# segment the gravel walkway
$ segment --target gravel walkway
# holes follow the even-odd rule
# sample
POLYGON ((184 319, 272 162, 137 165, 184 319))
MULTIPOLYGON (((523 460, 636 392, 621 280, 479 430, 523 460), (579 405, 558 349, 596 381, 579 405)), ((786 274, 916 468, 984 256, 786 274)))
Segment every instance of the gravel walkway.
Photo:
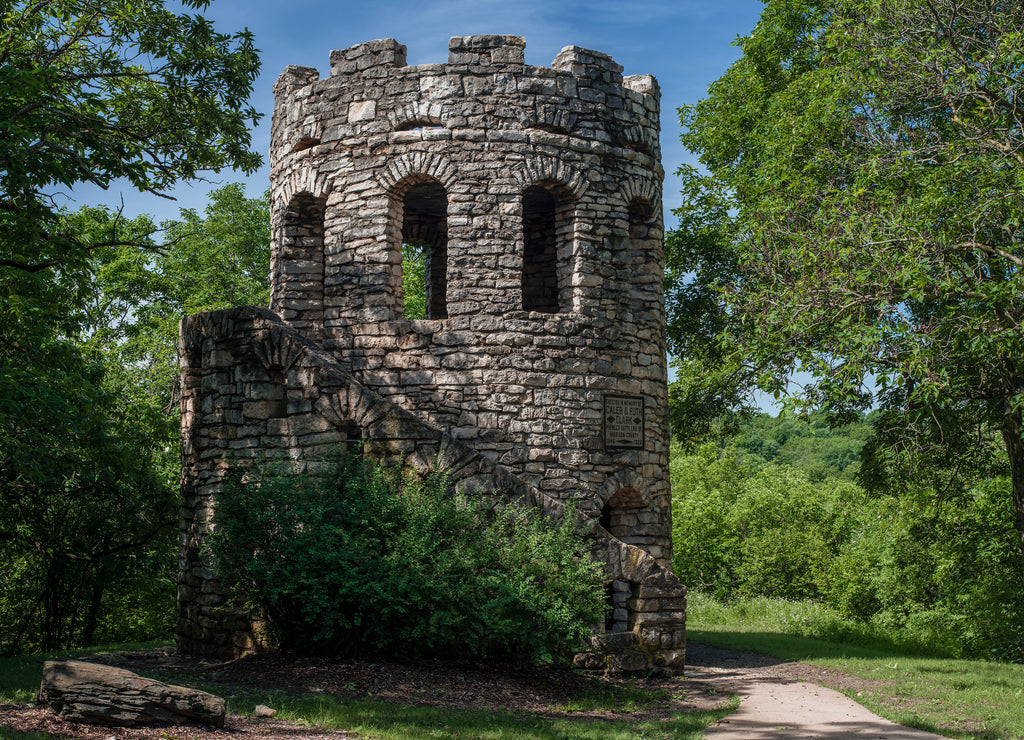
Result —
POLYGON ((741 701, 738 710, 708 728, 703 736, 708 740, 758 740, 770 738, 788 738, 835 740, 942 740, 943 736, 899 725, 876 715, 837 691, 808 682, 794 666, 762 655, 715 649, 704 645, 691 643, 687 647, 687 678, 696 679, 717 690, 740 695, 741 701))

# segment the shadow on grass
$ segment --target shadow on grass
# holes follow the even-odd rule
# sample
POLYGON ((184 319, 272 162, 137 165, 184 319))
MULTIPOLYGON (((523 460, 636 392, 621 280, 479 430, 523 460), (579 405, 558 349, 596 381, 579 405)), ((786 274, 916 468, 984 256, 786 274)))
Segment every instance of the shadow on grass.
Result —
MULTIPOLYGON (((514 713, 430 706, 403 705, 371 700, 341 700, 328 696, 284 696, 277 694, 270 700, 280 709, 280 718, 310 725, 351 730, 382 740, 403 740, 417 738, 529 740, 625 740, 634 738, 698 740, 706 726, 734 710, 735 704, 717 711, 676 712, 654 719, 630 719, 625 712, 622 719, 606 717, 558 717, 532 713, 514 713)), ((251 695, 244 700, 229 706, 229 712, 249 712, 261 698, 251 695)))
POLYGON ((21 731, 8 727, 0 725, 0 740, 64 740, 59 736, 51 735, 46 733, 27 731, 21 731))
MULTIPOLYGON (((729 650, 760 653, 762 658, 768 659, 772 656, 787 661, 803 661, 815 659, 833 659, 856 658, 874 659, 911 658, 934 658, 939 656, 895 643, 876 643, 870 646, 856 643, 841 642, 769 632, 745 632, 690 629, 687 635, 688 643, 699 643, 729 650)), ((756 662, 754 656, 745 658, 751 665, 727 664, 731 667, 756 667, 774 664, 770 662, 756 662)), ((699 656, 699 651, 691 651, 688 646, 688 663, 700 665, 716 665, 712 663, 693 663, 693 659, 699 656)))

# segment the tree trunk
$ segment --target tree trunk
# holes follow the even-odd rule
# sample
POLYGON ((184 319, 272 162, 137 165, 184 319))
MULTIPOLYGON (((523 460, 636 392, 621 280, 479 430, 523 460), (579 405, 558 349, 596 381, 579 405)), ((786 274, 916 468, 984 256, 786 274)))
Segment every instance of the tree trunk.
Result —
POLYGON ((1024 438, 1022 438, 1022 421, 1020 412, 1012 410, 1005 414, 1002 433, 1010 462, 1012 489, 1012 501, 1014 513, 1014 523, 1016 528, 1021 568, 1021 577, 1024 581, 1024 438))
POLYGON ((81 644, 86 645, 92 645, 102 603, 102 599, 108 578, 109 562, 105 559, 98 565, 92 588, 90 602, 82 635, 81 644))

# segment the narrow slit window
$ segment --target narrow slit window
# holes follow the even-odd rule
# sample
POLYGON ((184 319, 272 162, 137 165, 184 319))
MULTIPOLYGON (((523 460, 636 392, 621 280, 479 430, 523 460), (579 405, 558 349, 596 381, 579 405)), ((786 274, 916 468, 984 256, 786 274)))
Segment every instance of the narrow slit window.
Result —
POLYGON ((325 217, 326 203, 324 198, 317 198, 305 191, 293 197, 281 215, 274 241, 277 246, 272 256, 272 284, 271 307, 295 328, 308 337, 319 341, 323 326, 325 263, 325 217))
POLYGON ((652 214, 649 202, 639 199, 635 199, 629 203, 627 214, 629 225, 629 280, 634 287, 652 289, 662 280, 661 274, 650 272, 651 265, 657 264, 660 260, 656 254, 659 238, 659 234, 652 234, 651 222, 652 214))
POLYGON ((411 186, 405 193, 403 201, 402 245, 403 285, 403 315, 409 319, 447 319, 447 193, 438 182, 422 182, 411 186))
POLYGON ((555 195, 541 186, 530 186, 523 193, 523 232, 524 244, 522 282, 522 297, 524 310, 552 313, 560 312, 559 299, 557 244, 558 240, 557 225, 558 204, 555 195))

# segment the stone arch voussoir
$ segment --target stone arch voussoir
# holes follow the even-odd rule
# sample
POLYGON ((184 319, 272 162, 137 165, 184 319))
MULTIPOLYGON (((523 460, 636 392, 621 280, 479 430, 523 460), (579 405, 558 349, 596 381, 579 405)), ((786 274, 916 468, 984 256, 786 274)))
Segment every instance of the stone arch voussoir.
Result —
POLYGON ((278 186, 274 188, 277 203, 282 207, 287 207, 297 195, 307 194, 318 201, 325 201, 333 188, 333 184, 328 175, 306 167, 302 167, 293 170, 281 180, 278 186))
POLYGON ((253 344, 253 350, 267 371, 276 370, 286 375, 303 354, 303 347, 297 343, 289 340, 280 331, 266 330, 257 331, 253 344))
POLYGON ((572 197, 577 200, 581 199, 588 186, 587 180, 579 170, 552 157, 540 156, 534 156, 525 160, 514 169, 512 175, 522 191, 533 185, 552 182, 561 184, 572 197))
POLYGON ((442 125, 446 125, 443 114, 444 109, 441 103, 433 101, 418 100, 397 106, 387 112, 387 117, 394 131, 405 125, 416 122, 438 122, 442 125))
POLYGON ((660 184, 650 179, 638 180, 630 177, 623 184, 620 194, 626 206, 636 201, 642 201, 650 207, 650 220, 660 220, 662 207, 661 190, 660 184))
POLYGON ((603 485, 597 493, 596 501, 598 513, 616 493, 624 489, 631 489, 637 492, 644 506, 649 509, 653 506, 643 477, 633 470, 625 469, 606 479, 603 485))
POLYGON ((393 196, 399 195, 400 186, 414 176, 418 175, 436 179, 448 192, 457 183, 457 171, 450 161, 442 155, 431 152, 410 152, 393 158, 375 176, 378 183, 384 191, 393 196))

